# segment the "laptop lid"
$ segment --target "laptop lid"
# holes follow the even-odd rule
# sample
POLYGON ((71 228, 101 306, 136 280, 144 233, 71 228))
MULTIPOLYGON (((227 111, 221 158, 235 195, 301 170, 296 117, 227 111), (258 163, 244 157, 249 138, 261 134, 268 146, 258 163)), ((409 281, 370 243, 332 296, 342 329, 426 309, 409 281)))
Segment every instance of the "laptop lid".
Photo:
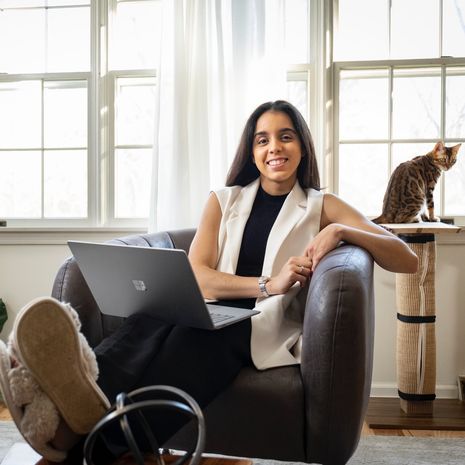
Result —
POLYGON ((257 314, 255 310, 215 306, 214 313, 218 315, 225 311, 227 317, 221 317, 219 322, 215 324, 206 305, 185 251, 176 249, 158 248, 70 241, 68 244, 91 291, 102 313, 113 316, 127 317, 136 312, 147 312, 168 323, 207 329, 218 329, 257 314))

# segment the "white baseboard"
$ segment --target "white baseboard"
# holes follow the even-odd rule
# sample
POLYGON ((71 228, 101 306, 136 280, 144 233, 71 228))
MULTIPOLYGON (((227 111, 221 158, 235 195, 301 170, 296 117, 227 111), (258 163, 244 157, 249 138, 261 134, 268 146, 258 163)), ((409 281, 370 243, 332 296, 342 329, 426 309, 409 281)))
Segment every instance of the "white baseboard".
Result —
MULTIPOLYGON (((370 395, 372 397, 398 397, 398 389, 396 383, 372 383, 370 395)), ((436 397, 446 399, 458 399, 458 390, 457 385, 436 385, 436 397)))

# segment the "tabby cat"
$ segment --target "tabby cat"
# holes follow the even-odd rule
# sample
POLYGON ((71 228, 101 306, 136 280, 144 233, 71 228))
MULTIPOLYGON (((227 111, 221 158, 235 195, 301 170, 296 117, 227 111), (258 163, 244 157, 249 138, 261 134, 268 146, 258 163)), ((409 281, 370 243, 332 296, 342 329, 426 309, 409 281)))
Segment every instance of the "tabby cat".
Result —
POLYGON ((384 198, 382 214, 371 221, 378 223, 409 223, 423 221, 435 222, 440 220, 434 213, 433 190, 442 171, 447 171, 455 164, 461 144, 451 147, 445 147, 443 142, 439 141, 430 153, 416 157, 399 165, 391 175, 384 198))

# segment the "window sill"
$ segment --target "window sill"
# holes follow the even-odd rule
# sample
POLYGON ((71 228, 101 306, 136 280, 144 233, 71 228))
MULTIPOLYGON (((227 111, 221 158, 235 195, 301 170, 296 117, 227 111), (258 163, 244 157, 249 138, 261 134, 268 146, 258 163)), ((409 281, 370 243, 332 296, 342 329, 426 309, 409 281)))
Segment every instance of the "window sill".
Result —
POLYGON ((56 228, 52 229, 42 228, 10 228, 0 228, 0 245, 66 245, 68 240, 76 240, 94 242, 101 242, 115 238, 133 234, 147 233, 145 229, 132 227, 108 228, 56 228))
MULTIPOLYGON (((133 234, 143 234, 147 232, 144 228, 124 227, 115 228, 56 228, 52 229, 40 228, 0 228, 0 245, 66 245, 68 240, 77 240, 93 242, 101 242, 115 238, 133 234)), ((458 233, 440 234, 436 239, 437 245, 465 245, 465 229, 458 233)))

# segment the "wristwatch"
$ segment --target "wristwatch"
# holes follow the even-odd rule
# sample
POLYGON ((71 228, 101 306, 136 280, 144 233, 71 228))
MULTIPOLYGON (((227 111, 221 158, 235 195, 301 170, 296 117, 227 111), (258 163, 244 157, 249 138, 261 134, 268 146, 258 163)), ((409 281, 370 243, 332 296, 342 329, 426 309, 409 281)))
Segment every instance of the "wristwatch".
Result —
POLYGON ((258 280, 259 289, 263 297, 269 297, 270 295, 267 290, 266 288, 266 284, 269 280, 270 282, 270 277, 266 276, 260 276, 258 280))

